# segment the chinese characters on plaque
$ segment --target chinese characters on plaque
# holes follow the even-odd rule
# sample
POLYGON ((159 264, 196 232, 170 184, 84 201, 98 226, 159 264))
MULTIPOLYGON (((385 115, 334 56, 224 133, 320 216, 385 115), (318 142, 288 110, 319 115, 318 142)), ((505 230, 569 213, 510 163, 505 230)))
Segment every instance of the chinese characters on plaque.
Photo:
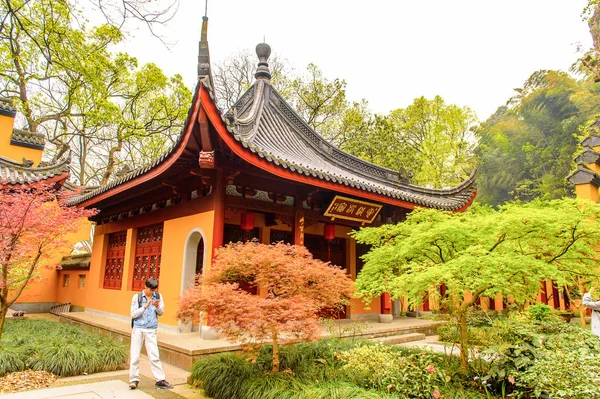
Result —
POLYGON ((375 204, 340 196, 336 196, 331 203, 325 212, 324 215, 332 218, 333 221, 336 218, 367 223, 372 223, 375 218, 381 209, 382 205, 375 204))

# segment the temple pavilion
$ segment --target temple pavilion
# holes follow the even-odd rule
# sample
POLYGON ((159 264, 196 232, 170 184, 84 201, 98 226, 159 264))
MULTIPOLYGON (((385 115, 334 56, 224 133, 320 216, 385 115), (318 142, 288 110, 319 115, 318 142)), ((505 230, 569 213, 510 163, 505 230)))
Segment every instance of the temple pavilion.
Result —
MULTIPOLYGON (((73 205, 100 210, 93 218, 95 229, 91 259, 59 272, 57 302, 66 302, 106 316, 127 319, 132 295, 143 288, 145 280, 151 276, 159 280, 159 289, 166 302, 166 312, 160 319, 161 327, 186 332, 199 326, 182 325, 176 318, 178 298, 194 281, 194 276, 210 266, 215 249, 231 242, 255 239, 262 243, 283 242, 306 246, 314 256, 342 267, 354 278, 361 270, 361 257, 368 249, 357 244, 347 233, 359 227, 401 222, 407 213, 419 206, 451 211, 464 211, 475 198, 474 174, 458 186, 445 189, 434 189, 408 184, 398 172, 375 165, 343 152, 325 140, 304 121, 270 83, 269 57, 271 50, 265 42, 257 45, 258 66, 253 84, 228 111, 222 112, 216 104, 212 80, 207 37, 207 18, 204 17, 199 52, 198 81, 185 125, 173 147, 153 162, 81 195, 73 201, 73 205), (76 289, 72 287, 83 277, 86 283, 76 289), (66 280, 72 281, 71 287, 63 287, 66 280)), ((373 316, 390 310, 385 301, 375 300, 368 308, 357 298, 340 317, 373 316)), ((264 294, 258 288, 256 295, 264 294)))

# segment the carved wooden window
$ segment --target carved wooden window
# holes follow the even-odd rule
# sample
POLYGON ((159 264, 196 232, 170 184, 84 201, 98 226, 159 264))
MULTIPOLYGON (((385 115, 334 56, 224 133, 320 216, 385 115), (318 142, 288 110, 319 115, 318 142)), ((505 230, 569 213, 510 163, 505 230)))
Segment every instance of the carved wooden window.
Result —
POLYGON ((133 290, 141 290, 145 287, 145 283, 148 278, 153 277, 158 281, 160 275, 161 257, 163 233, 163 223, 156 225, 148 226, 138 229, 136 244, 135 257, 133 275, 133 290))
POLYGON ((103 287, 106 289, 115 289, 120 290, 122 285, 123 271, 126 240, 126 231, 114 233, 109 235, 104 277, 103 287))

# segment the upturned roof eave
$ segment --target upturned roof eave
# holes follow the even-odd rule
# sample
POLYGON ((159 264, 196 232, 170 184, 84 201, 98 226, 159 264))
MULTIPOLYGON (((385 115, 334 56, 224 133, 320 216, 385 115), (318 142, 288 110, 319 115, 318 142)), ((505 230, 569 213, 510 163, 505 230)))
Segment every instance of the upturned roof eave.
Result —
POLYGON ((405 186, 416 187, 426 191, 428 195, 442 198, 447 196, 448 192, 465 193, 465 199, 456 199, 454 204, 446 204, 436 203, 435 198, 428 199, 428 203, 412 202, 395 198, 393 193, 377 189, 363 189, 340 181, 334 177, 327 179, 322 179, 315 173, 307 174, 302 168, 259 153, 255 145, 243 141, 240 136, 235 133, 230 125, 226 124, 215 104, 208 98, 204 98, 202 104, 218 134, 228 147, 238 156, 253 165, 270 173, 286 179, 351 195, 409 209, 413 209, 419 206, 454 211, 462 211, 470 205, 476 196, 476 190, 473 186, 475 175, 475 171, 460 185, 451 189, 428 189, 410 185, 405 186))
MULTIPOLYGON (((280 167, 300 170, 300 173, 310 174, 345 185, 359 188, 358 192, 375 192, 387 197, 402 197, 413 204, 442 209, 456 208, 449 204, 442 205, 437 203, 437 199, 443 199, 452 202, 452 197, 459 196, 467 190, 475 191, 474 186, 477 168, 462 182, 454 187, 438 189, 425 187, 402 182, 400 178, 392 179, 388 177, 399 177, 399 172, 378 166, 340 150, 328 142, 309 126, 267 81, 261 81, 257 80, 240 98, 225 115, 231 135, 248 150, 280 167), (260 147, 254 140, 262 120, 263 108, 268 107, 275 107, 268 102, 271 95, 276 95, 278 106, 284 106, 287 115, 282 118, 293 118, 292 125, 301 127, 294 132, 302 137, 304 144, 311 147, 320 157, 346 171, 350 176, 337 176, 320 169, 311 169, 309 161, 300 164, 295 160, 279 157, 271 152, 260 147), (422 196, 429 197, 424 200, 426 204, 420 202, 422 196), (369 170, 373 170, 373 174, 368 174, 369 170), (244 115, 240 119, 237 115, 244 115), (363 166, 356 169, 356 165, 363 166)), ((279 142, 275 138, 272 145, 277 146, 279 142)), ((461 202, 469 202, 466 198, 461 202)))
POLYGON ((183 153, 191 135, 194 124, 197 119, 200 106, 200 90, 203 85, 200 81, 195 88, 195 92, 190 109, 187 117, 177 142, 167 151, 153 162, 137 169, 118 179, 116 179, 84 195, 79 196, 70 202, 73 205, 77 205, 81 207, 91 207, 117 194, 122 193, 130 189, 159 176, 178 160, 183 153))

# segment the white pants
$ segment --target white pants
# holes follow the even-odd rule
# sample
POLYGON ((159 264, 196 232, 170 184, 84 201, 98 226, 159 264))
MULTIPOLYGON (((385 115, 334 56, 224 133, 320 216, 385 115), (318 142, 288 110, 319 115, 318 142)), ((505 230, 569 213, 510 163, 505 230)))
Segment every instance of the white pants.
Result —
POLYGON ((140 380, 139 371, 139 362, 142 345, 145 340, 145 346, 148 357, 150 361, 151 369, 156 381, 165 380, 165 374, 163 370, 161 362, 159 358, 159 353, 157 343, 157 336, 156 329, 142 329, 134 327, 132 331, 130 351, 130 382, 140 380))

